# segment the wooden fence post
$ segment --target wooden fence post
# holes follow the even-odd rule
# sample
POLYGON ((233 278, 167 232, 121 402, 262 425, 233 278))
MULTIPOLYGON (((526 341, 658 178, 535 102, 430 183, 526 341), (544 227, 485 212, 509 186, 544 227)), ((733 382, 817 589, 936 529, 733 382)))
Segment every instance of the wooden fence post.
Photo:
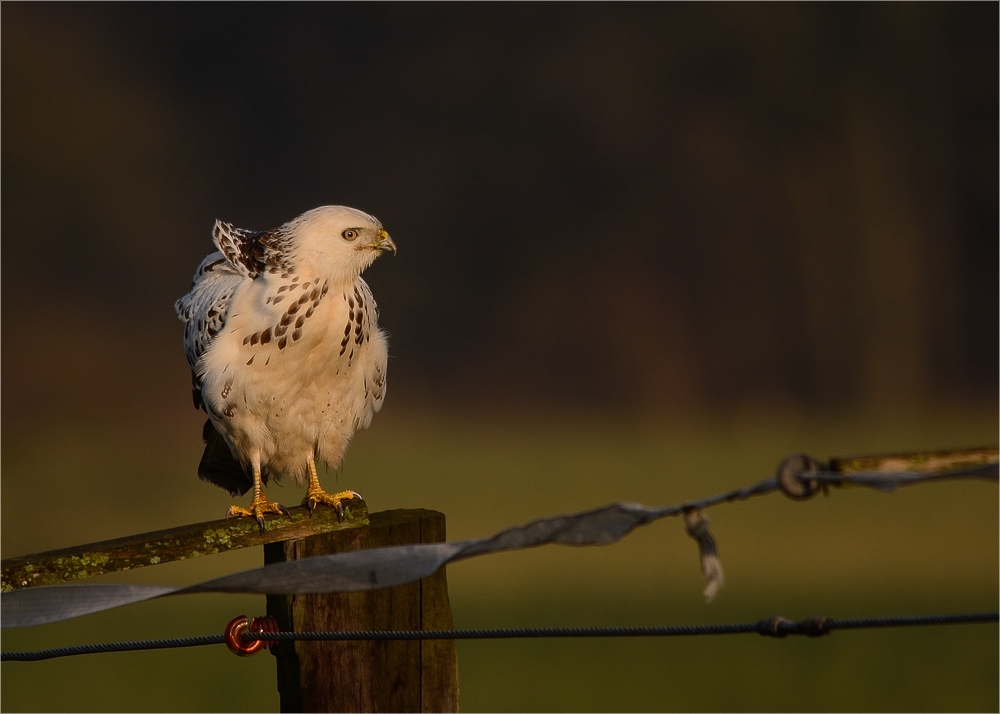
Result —
MULTIPOLYGON (((356 549, 445 540, 445 515, 431 510, 401 510, 369 514, 363 500, 345 502, 344 519, 339 519, 333 509, 320 508, 311 516, 305 507, 291 507, 289 517, 268 517, 263 536, 252 519, 219 520, 3 560, 0 564, 0 587, 4 591, 76 581, 106 573, 122 571, 264 544, 265 564, 356 549)), ((281 711, 458 711, 457 656, 453 640, 420 641, 281 642, 276 650, 281 711)), ((441 570, 429 578, 399 587, 359 593, 267 597, 267 610, 278 618, 282 630, 436 630, 453 628, 445 570, 441 570)))
MULTIPOLYGON (((458 710, 458 676, 455 643, 451 640, 419 641, 340 641, 282 642, 271 652, 276 656, 281 712, 330 712, 454 712, 458 710)), ((268 595, 267 612, 277 618, 281 630, 312 631, 452 629, 453 625, 444 567, 429 578, 402 586, 363 592, 302 595, 268 595)), ((265 564, 360 549, 445 540, 445 515, 423 509, 390 511, 369 514, 369 525, 265 545, 265 564)))

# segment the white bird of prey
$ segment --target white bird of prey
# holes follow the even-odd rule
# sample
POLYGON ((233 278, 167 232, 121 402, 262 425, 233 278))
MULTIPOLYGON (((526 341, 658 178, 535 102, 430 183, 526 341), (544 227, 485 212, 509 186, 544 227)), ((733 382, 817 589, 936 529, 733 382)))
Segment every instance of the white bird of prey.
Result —
POLYGON ((303 501, 312 512, 318 503, 330 505, 343 515, 341 501, 361 496, 351 490, 330 495, 321 488, 316 469, 317 458, 336 470, 356 429, 367 427, 384 401, 388 341, 377 325, 378 309, 361 273, 384 251, 396 252, 395 244, 376 218, 353 208, 327 205, 307 212, 276 229, 259 232, 241 229, 217 220, 212 236, 217 249, 199 264, 190 292, 174 304, 179 318, 184 322, 184 349, 192 372, 194 404, 208 413, 203 435, 206 446, 198 471, 201 478, 240 496, 253 486, 254 494, 250 509, 232 505, 227 515, 255 517, 263 533, 265 513, 289 513, 282 504, 267 501, 263 489, 269 478, 292 477, 301 486, 308 476, 308 489, 303 501))

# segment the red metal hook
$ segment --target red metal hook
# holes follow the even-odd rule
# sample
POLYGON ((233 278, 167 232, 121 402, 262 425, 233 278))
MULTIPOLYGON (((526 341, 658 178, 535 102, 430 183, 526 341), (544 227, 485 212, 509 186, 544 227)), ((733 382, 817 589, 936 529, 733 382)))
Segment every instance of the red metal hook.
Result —
POLYGON ((272 616, 255 617, 251 622, 245 615, 240 615, 229 622, 225 628, 224 635, 226 645, 233 653, 239 656, 249 656, 255 654, 266 647, 270 649, 277 645, 278 641, 248 640, 244 639, 245 633, 279 632, 277 620, 272 616))

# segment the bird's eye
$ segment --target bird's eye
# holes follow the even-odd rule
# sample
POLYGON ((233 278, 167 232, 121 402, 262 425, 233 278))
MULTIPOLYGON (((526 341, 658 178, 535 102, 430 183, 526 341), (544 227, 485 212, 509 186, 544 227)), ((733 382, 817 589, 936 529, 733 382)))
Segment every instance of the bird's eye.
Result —
POLYGON ((354 241, 358 235, 358 231, 354 229, 349 229, 342 232, 342 237, 347 241, 354 241))

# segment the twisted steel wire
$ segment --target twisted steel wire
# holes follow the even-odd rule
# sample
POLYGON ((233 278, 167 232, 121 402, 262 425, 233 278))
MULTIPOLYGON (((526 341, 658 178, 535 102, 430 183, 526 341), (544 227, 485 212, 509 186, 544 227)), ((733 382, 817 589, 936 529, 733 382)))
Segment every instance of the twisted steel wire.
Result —
POLYGON ((551 627, 408 631, 377 631, 281 632, 256 635, 252 638, 268 641, 380 640, 483 639, 604 637, 663 636, 723 634, 732 634, 755 631, 755 622, 717 625, 598 627, 551 627))
MULTIPOLYGON (((711 625, 600 627, 511 628, 421 631, 288 632, 245 634, 245 640, 284 641, 334 641, 357 640, 389 641, 394 640, 545 638, 679 636, 755 633, 778 638, 790 635, 819 636, 838 629, 851 629, 997 622, 1000 616, 997 612, 840 619, 817 617, 799 621, 793 621, 778 617, 753 622, 711 625)), ((76 655, 189 647, 225 643, 223 634, 197 637, 95 644, 65 647, 32 652, 0 652, 0 661, 37 661, 76 655)))
POLYGON ((993 622, 998 621, 998 612, 981 612, 976 613, 905 616, 844 619, 830 619, 829 624, 831 629, 861 629, 918 625, 961 624, 993 622))
POLYGON ((194 637, 92 644, 63 647, 31 652, 0 652, 0 661, 37 661, 76 655, 116 652, 136 651, 190 647, 224 643, 224 635, 208 635, 194 637))

